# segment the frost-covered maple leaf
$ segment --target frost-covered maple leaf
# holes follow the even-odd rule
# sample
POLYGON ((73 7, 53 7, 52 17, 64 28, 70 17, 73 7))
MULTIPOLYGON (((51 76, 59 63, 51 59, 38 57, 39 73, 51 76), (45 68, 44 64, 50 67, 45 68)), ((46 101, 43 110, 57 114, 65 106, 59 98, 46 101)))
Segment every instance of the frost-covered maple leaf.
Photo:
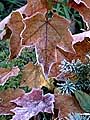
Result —
POLYGON ((21 33, 23 28, 24 28, 24 25, 22 21, 22 17, 20 13, 18 12, 13 12, 11 16, 11 18, 8 23, 8 26, 9 28, 12 32, 12 34, 10 38, 10 53, 11 51, 10 59, 15 58, 19 52, 21 48, 21 46, 20 33, 21 33))
POLYGON ((87 61, 86 60, 86 56, 88 52, 89 54, 90 48, 90 41, 89 43, 90 39, 90 38, 88 38, 90 34, 89 31, 88 32, 84 32, 76 35, 74 36, 73 34, 73 39, 74 39, 73 43, 74 45, 73 46, 76 52, 75 54, 64 51, 61 49, 57 47, 57 62, 52 65, 51 70, 49 76, 50 77, 60 77, 61 73, 60 75, 60 69, 62 69, 58 66, 62 63, 60 62, 63 61, 65 59, 70 62, 74 59, 76 60, 79 59, 83 62, 87 61), (86 37, 85 39, 83 38, 86 37), (76 42, 79 41, 81 42, 76 42))
POLYGON ((17 108, 10 110, 15 113, 15 114, 12 119, 13 120, 28 120, 32 117, 35 116, 40 112, 44 112, 53 113, 54 104, 53 106, 54 99, 54 95, 53 95, 49 93, 45 95, 43 95, 43 93, 41 89, 37 89, 33 88, 31 92, 24 94, 23 96, 11 101, 12 102, 16 103, 19 107, 15 107, 17 108))
POLYGON ((63 119, 64 120, 64 118, 68 116, 68 114, 72 113, 72 112, 77 113, 81 113, 85 112, 81 109, 74 96, 68 95, 63 95, 59 94, 61 95, 56 95, 55 98, 55 108, 58 109, 59 109, 59 113, 58 114, 59 120, 63 119))
MULTIPOLYGON (((0 91, 0 115, 12 115, 13 114, 10 110, 15 108, 16 106, 16 104, 15 103, 11 103, 10 101, 15 99, 23 95, 24 94, 24 90, 18 88, 16 89, 9 88, 9 89, 2 91, 0 91)), ((1 119, 0 118, 0 120, 1 120, 1 119)))
POLYGON ((39 63, 43 65, 45 76, 48 77, 50 69, 53 63, 56 62, 55 56, 56 54, 56 45, 65 51, 74 52, 74 50, 72 44, 72 39, 73 39, 69 31, 68 32, 69 21, 68 21, 62 17, 58 16, 57 14, 53 15, 52 19, 46 19, 48 18, 44 15, 40 13, 38 13, 32 16, 33 17, 27 18, 24 21, 24 22, 26 26, 23 32, 22 33, 22 44, 25 45, 32 46, 30 45, 35 45, 36 47, 37 54, 39 63), (64 27, 63 25, 64 23, 64 27))
POLYGON ((90 0, 73 0, 75 1, 72 0, 68 2, 68 6, 75 9, 77 11, 78 11, 86 23, 89 28, 88 24, 90 23, 90 0))
POLYGON ((47 82, 45 78, 43 73, 42 68, 39 64, 34 65, 34 64, 30 62, 30 63, 27 64, 22 71, 23 75, 22 76, 21 84, 19 85, 24 86, 29 86, 30 88, 34 88, 32 87, 37 88, 41 88, 41 87, 46 85, 47 83, 47 82))
POLYGON ((20 70, 18 67, 13 67, 12 69, 4 68, 0 68, 0 85, 4 85, 9 78, 15 76, 17 76, 20 70))

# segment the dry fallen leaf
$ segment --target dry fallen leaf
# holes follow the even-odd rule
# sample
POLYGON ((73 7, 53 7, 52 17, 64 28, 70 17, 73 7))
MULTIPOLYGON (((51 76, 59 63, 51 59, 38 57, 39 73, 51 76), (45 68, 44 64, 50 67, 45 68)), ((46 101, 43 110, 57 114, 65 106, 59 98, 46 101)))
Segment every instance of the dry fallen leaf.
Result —
POLYGON ((58 114, 60 119, 68 116, 68 114, 74 112, 75 114, 75 112, 79 113, 77 112, 82 113, 84 112, 80 107, 76 100, 73 96, 65 95, 56 95, 55 98, 55 108, 58 109, 59 109, 59 114, 58 114))
POLYGON ((51 9, 52 9, 52 6, 58 1, 56 0, 27 0, 27 4, 25 9, 23 13, 24 14, 27 16, 31 16, 36 13, 39 12, 45 13, 46 12, 51 9))
POLYGON ((13 12, 10 19, 8 23, 8 26, 9 28, 12 32, 10 39, 10 53, 11 51, 10 59, 17 57, 18 54, 21 48, 21 41, 20 34, 22 31, 24 27, 24 22, 23 24, 22 19, 23 19, 20 13, 18 12, 13 12))
POLYGON ((30 16, 34 14, 39 11, 41 12, 42 11, 46 9, 47 0, 27 0, 27 3, 24 13, 26 16, 30 16))
MULTIPOLYGON (((0 29, 2 32, 0 34, 0 40, 2 40, 5 35, 7 36, 8 35, 7 28, 7 26, 5 29, 5 25, 6 27, 11 17, 12 13, 9 15, 0 22, 0 29), (4 33, 3 34, 3 32, 4 32, 4 33)), ((22 15, 24 13, 26 6, 26 5, 16 10, 16 12, 20 12, 22 15)))
POLYGON ((12 119, 13 120, 29 120, 31 117, 36 116, 39 112, 43 112, 41 113, 45 112, 49 113, 53 113, 54 106, 53 102, 54 104, 54 95, 50 93, 48 93, 44 95, 43 96, 43 91, 41 89, 37 89, 33 88, 31 92, 27 93, 22 96, 17 98, 17 99, 10 101, 15 103, 19 106, 15 108, 11 110, 11 111, 15 113, 15 114, 12 119))
POLYGON ((58 58, 59 56, 58 61, 61 57, 61 56, 66 59, 70 61, 74 59, 79 59, 83 62, 85 62, 85 58, 87 53, 90 52, 90 38, 85 38, 84 41, 80 42, 78 42, 75 44, 73 46, 76 52, 76 54, 69 53, 64 51, 60 49, 58 49, 60 53, 58 53, 58 58), (61 52, 62 54, 63 55, 60 54, 61 52))
POLYGON ((53 63, 56 62, 56 58, 55 57, 56 53, 55 49, 56 51, 56 46, 57 46, 64 50, 65 51, 74 52, 72 45, 72 38, 69 31, 68 32, 69 21, 68 21, 62 17, 59 16, 55 14, 52 19, 47 19, 47 17, 46 17, 42 14, 41 13, 37 13, 37 14, 31 17, 24 20, 24 22, 26 25, 26 26, 22 34, 22 44, 25 45, 35 45, 37 50, 37 52, 39 63, 41 63, 42 64, 44 68, 44 72, 46 76, 48 76, 50 69, 53 63), (64 23, 64 27, 63 25, 64 23))
POLYGON ((85 2, 88 7, 90 7, 90 0, 84 0, 81 2, 85 2))
MULTIPOLYGON (((86 56, 88 52, 89 54, 90 50, 90 38, 86 38, 82 41, 81 39, 81 42, 76 42, 73 46, 76 52, 77 53, 73 53, 75 54, 69 52, 65 52, 65 51, 57 47, 57 62, 52 65, 51 70, 49 76, 50 77, 58 77, 59 75, 59 78, 61 74, 60 73, 60 69, 59 65, 61 64, 61 60, 62 61, 65 59, 70 62, 74 59, 76 60, 79 59, 83 62, 85 63, 86 61, 86 56)), ((79 40, 77 36, 77 41, 80 41, 80 38, 79 40)))
POLYGON ((21 84, 19 85, 24 86, 30 86, 28 87, 33 88, 34 87, 35 88, 39 88, 46 85, 47 83, 47 82, 43 74, 42 67, 41 66, 37 64, 35 65, 32 63, 28 63, 24 68, 22 71, 23 75, 22 76, 21 84))
POLYGON ((84 19, 84 21, 87 21, 85 22, 90 23, 90 1, 88 0, 84 0, 87 1, 87 5, 83 2, 81 2, 78 4, 73 1, 69 2, 68 5, 69 7, 73 8, 81 14, 81 15, 84 19), (89 7, 88 8, 88 6, 89 6, 89 7))
POLYGON ((51 68, 49 75, 49 77, 53 77, 56 78, 60 73, 60 69, 59 64, 60 66, 60 61, 59 61, 55 63, 54 63, 51 68))
POLYGON ((24 91, 20 89, 15 89, 17 90, 12 89, 8 89, 4 91, 1 91, 0 94, 0 115, 12 115, 12 113, 13 112, 9 111, 17 106, 15 104, 10 102, 10 101, 19 97, 23 95, 24 93, 24 91))
POLYGON ((15 76, 17 76, 20 70, 18 67, 13 67, 12 69, 4 68, 0 68, 0 85, 4 85, 9 78, 15 76))

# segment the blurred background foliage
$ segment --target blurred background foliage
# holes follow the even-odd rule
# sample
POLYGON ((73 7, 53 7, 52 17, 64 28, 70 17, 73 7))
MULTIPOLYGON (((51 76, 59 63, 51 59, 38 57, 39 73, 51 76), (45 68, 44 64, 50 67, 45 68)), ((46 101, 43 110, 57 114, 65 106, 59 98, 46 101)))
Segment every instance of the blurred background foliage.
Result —
POLYGON ((24 5, 26 4, 26 0, 0 0, 0 20, 4 19, 7 15, 8 17, 8 14, 12 12, 12 11, 17 9, 18 8, 19 8, 24 5))

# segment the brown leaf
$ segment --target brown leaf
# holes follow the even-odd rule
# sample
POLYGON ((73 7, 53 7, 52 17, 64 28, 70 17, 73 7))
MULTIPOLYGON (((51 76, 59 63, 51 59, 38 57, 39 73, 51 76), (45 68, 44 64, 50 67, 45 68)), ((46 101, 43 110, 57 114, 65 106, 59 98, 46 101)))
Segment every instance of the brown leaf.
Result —
POLYGON ((88 7, 90 7, 90 0, 84 0, 81 2, 85 2, 88 7))
POLYGON ((26 28, 22 34, 22 44, 25 45, 35 45, 36 47, 39 61, 44 67, 44 72, 46 76, 48 76, 50 69, 50 68, 54 62, 56 62, 55 56, 56 52, 55 53, 56 46, 58 46, 62 49, 66 51, 72 52, 74 51, 72 45, 72 38, 69 31, 68 32, 69 21, 65 20, 64 18, 59 16, 55 14, 52 19, 46 19, 48 18, 43 15, 44 14, 37 13, 37 14, 31 17, 24 20, 25 24, 26 24, 26 28), (64 23, 64 27, 63 25, 64 23))
MULTIPOLYGON (((61 64, 61 60, 62 61, 65 59, 70 62, 74 59, 76 60, 79 59, 83 62, 85 63, 86 61, 85 57, 86 59, 86 54, 90 52, 90 38, 85 38, 82 42, 82 39, 81 42, 77 42, 73 45, 75 46, 73 46, 76 52, 77 53, 73 53, 67 52, 65 51, 60 48, 57 47, 57 62, 52 65, 50 72, 49 77, 56 77, 60 76, 60 69, 59 65, 61 64)), ((77 37, 77 41, 80 41, 77 36, 76 39, 77 37)))
POLYGON ((8 25, 9 29, 13 32, 12 33, 10 40, 10 53, 11 51, 10 59, 17 57, 18 54, 21 48, 21 41, 20 34, 22 31, 24 27, 24 23, 22 21, 22 17, 20 13, 18 12, 13 12, 9 21, 8 25))
POLYGON ((58 62, 54 63, 51 68, 49 75, 49 77, 55 77, 56 78, 60 73, 60 67, 59 66, 61 62, 58 60, 58 62))
POLYGON ((28 0, 27 3, 26 10, 25 8, 24 14, 26 14, 26 16, 30 16, 39 11, 41 12, 42 11, 45 9, 46 9, 47 0, 28 0))
POLYGON ((69 116, 67 115, 70 114, 72 112, 76 113, 75 112, 83 113, 84 112, 80 107, 76 100, 73 96, 65 95, 56 95, 55 98, 55 108, 58 109, 59 109, 59 119, 69 116))
MULTIPOLYGON (((11 101, 12 102, 16 103, 16 104, 19 106, 15 108, 11 110, 11 111, 15 113, 15 114, 12 119, 15 120, 30 120, 31 117, 32 119, 32 117, 37 115, 38 113, 43 112, 49 113, 53 113, 54 104, 53 104, 55 100, 54 99, 54 95, 49 93, 44 95, 43 96, 43 91, 41 89, 37 89, 33 88, 32 91, 31 91, 28 93, 27 93, 20 97, 16 99, 11 101)), ((39 119, 35 118, 37 119, 35 120, 40 120, 40 117, 39 119)))
MULTIPOLYGON (((62 52, 63 58, 64 58, 70 61, 74 59, 79 59, 83 62, 85 62, 85 58, 87 53, 90 52, 90 38, 85 38, 84 41, 80 42, 76 42, 78 43, 74 44, 74 48, 76 52, 76 54, 69 53, 64 51, 60 49, 58 49, 61 54, 62 52)), ((58 54, 59 59, 58 57, 59 60, 61 57, 59 53, 58 54)))
MULTIPOLYGON (((9 15, 0 22, 0 29, 2 32, 0 34, 0 40, 4 39, 3 38, 5 35, 8 36, 8 34, 7 27, 5 27, 8 23, 11 17, 11 15, 12 13, 9 15)), ((16 10, 16 12, 20 12, 22 15, 24 13, 26 6, 26 5, 16 10)), ((4 38, 5 40, 7 37, 4 38)))
POLYGON ((46 82, 45 78, 43 74, 42 67, 41 66, 37 64, 35 66, 33 63, 29 63, 24 67, 23 71, 22 69, 23 74, 21 82, 21 86, 29 86, 30 88, 34 88, 32 87, 37 88, 47 85, 45 84, 47 84, 47 80, 46 82))
MULTIPOLYGON (((76 11, 80 12, 81 16, 84 17, 85 21, 88 23, 90 23, 90 7, 89 9, 90 5, 90 1, 88 0, 87 1, 87 2, 89 6, 89 8, 84 2, 80 2, 80 4, 78 4, 73 1, 69 2, 68 6, 69 4, 69 8, 70 7, 74 8, 76 11)), ((87 0, 85 0, 85 1, 86 1, 87 0)))
POLYGON ((4 30, 5 32, 5 33, 1 40, 3 39, 4 40, 10 39, 10 37, 12 33, 12 31, 6 26, 4 30))
MULTIPOLYGON (((14 11, 14 12, 18 12, 22 14, 23 15, 30 16, 36 13, 37 12, 43 12, 41 13, 45 12, 44 13, 48 10, 52 8, 52 6, 58 1, 56 0, 51 0, 47 2, 47 0, 27 0, 27 4, 20 8, 14 11)), ((3 39, 3 37, 5 34, 9 34, 6 32, 6 30, 4 30, 6 25, 7 25, 10 19, 13 12, 12 11, 9 15, 0 22, 0 30, 4 31, 3 30, 5 31, 3 33, 2 31, 2 35, 0 32, 0 39, 3 39)))
POLYGON ((7 89, 9 90, 1 91, 0 94, 0 115, 12 115, 12 113, 13 112, 9 111, 17 106, 15 104, 10 102, 10 101, 19 97, 23 95, 24 93, 24 91, 20 89, 15 89, 17 90, 11 89, 7 89))
POLYGON ((58 1, 56 0, 27 0, 27 4, 24 12, 23 13, 27 16, 31 16, 37 12, 41 12, 44 13, 53 8, 51 7, 58 1))
POLYGON ((17 76, 19 71, 21 70, 17 67, 13 67, 12 69, 4 68, 0 68, 0 85, 4 85, 9 78, 15 76, 17 76))

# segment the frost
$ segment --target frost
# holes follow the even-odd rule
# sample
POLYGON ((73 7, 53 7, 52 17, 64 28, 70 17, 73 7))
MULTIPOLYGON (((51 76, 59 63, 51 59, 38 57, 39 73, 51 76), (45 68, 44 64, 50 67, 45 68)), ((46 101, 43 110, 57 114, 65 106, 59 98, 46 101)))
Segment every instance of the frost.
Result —
POLYGON ((12 119, 13 120, 28 120, 32 117, 35 116, 40 112, 44 112, 53 113, 54 104, 53 106, 54 99, 54 95, 53 95, 49 93, 45 95, 43 95, 43 93, 41 89, 37 89, 33 88, 31 92, 27 93, 21 97, 20 97, 15 100, 10 101, 13 102, 17 104, 17 105, 21 107, 15 107, 17 108, 10 110, 15 113, 15 114, 12 119))

